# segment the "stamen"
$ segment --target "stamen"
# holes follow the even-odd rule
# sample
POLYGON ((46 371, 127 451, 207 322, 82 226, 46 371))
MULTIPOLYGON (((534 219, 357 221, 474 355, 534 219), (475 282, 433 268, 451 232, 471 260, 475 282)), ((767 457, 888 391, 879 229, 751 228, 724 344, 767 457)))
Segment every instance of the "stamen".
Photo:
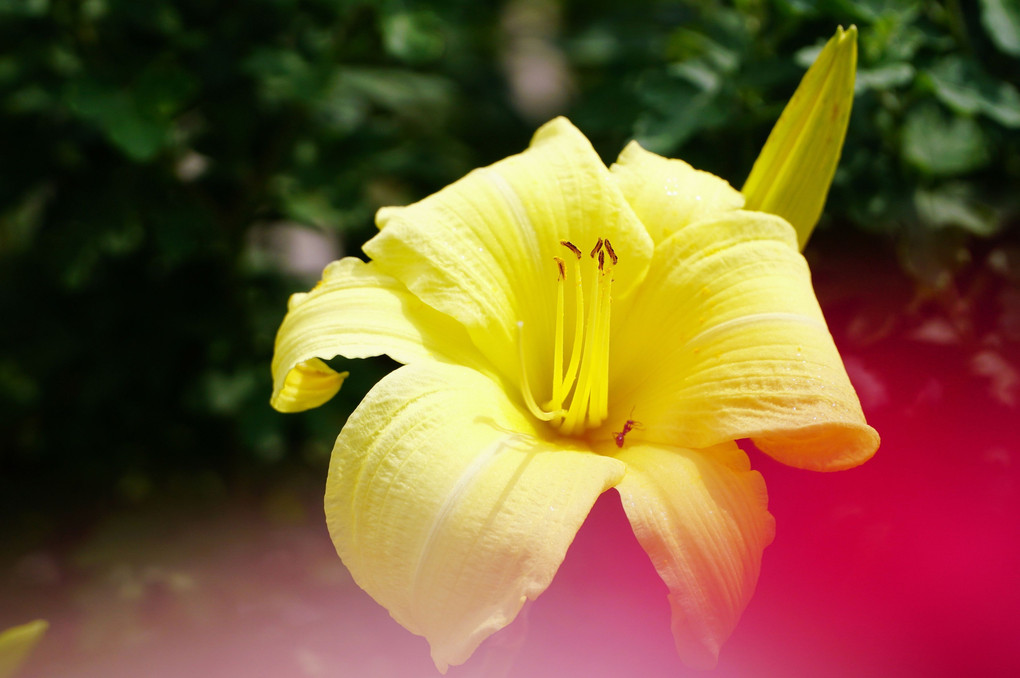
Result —
POLYGON ((564 307, 565 263, 560 257, 553 257, 558 267, 559 275, 557 282, 557 303, 555 325, 553 378, 552 383, 552 397, 548 407, 555 409, 559 409, 565 396, 563 392, 563 359, 564 307))
MULTIPOLYGON (((575 255, 573 262, 573 273, 575 281, 575 293, 574 297, 575 321, 571 354, 566 373, 558 384, 554 384, 554 395, 549 409, 561 409, 568 394, 575 380, 580 363, 585 319, 583 301, 583 288, 580 263, 582 253, 578 248, 568 241, 561 241, 561 244, 571 250, 575 255)), ((563 345, 557 341, 555 351, 562 353, 563 345)), ((559 372, 554 376, 559 378, 559 372)))
POLYGON ((582 271, 582 251, 571 242, 564 240, 559 243, 573 253, 571 272, 574 278, 574 310, 575 322, 570 355, 565 373, 563 369, 566 338, 565 334, 567 265, 563 258, 553 256, 557 269, 556 315, 553 348, 553 368, 550 399, 539 406, 528 382, 523 337, 523 321, 518 321, 518 340, 521 368, 521 387, 526 406, 537 419, 550 422, 567 435, 600 425, 608 416, 608 367, 609 355, 612 271, 619 259, 609 240, 599 238, 590 252, 592 274, 589 280, 590 288, 585 292, 582 271))
POLYGON ((551 421, 561 413, 558 411, 548 412, 540 408, 534 398, 528 381, 524 350, 523 333, 523 321, 517 321, 519 355, 519 359, 521 370, 521 388, 525 403, 532 415, 538 419, 544 421, 551 421))
MULTIPOLYGON (((579 381, 577 383, 564 421, 561 425, 561 429, 566 433, 570 434, 579 430, 583 424, 588 407, 592 385, 593 360, 597 357, 593 348, 595 343, 597 327, 600 319, 598 313, 601 283, 602 275, 596 275, 591 288, 591 296, 589 306, 593 314, 590 318, 585 332, 584 343, 585 348, 580 367, 579 381)), ((600 237, 590 256, 594 257, 595 253, 601 249, 602 240, 600 237)), ((579 335, 574 341, 579 341, 579 335)))
MULTIPOLYGON (((593 362, 596 373, 590 407, 589 417, 594 422, 602 422, 608 415, 608 371, 610 328, 610 314, 612 277, 611 273, 612 263, 601 274, 601 291, 597 313, 599 324, 596 334, 595 358, 593 362)), ((600 256, 600 270, 603 263, 600 256)))

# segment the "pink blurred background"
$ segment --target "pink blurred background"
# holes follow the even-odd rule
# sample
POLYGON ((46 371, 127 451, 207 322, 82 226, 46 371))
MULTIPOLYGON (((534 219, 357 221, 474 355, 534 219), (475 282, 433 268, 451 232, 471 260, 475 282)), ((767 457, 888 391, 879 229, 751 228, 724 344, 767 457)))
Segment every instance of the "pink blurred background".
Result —
MULTIPOLYGON (((920 297, 889 261, 877 261, 869 254, 825 256, 812 252, 812 263, 820 299, 870 421, 884 437, 878 456, 858 469, 830 475, 785 468, 751 449, 752 464, 765 476, 778 535, 765 554, 758 590, 713 673, 687 670, 674 655, 665 589, 630 532, 615 491, 603 495, 586 521, 551 587, 509 627, 487 641, 466 665, 449 670, 450 678, 576 676, 869 677, 1020 676, 1020 443, 1017 332, 1020 316, 1017 290, 999 282, 977 281, 948 307, 920 297)), ((153 676, 282 676, 421 677, 437 675, 424 640, 405 631, 351 582, 329 543, 319 508, 320 486, 286 482, 273 495, 213 506, 167 506, 150 513, 116 516, 82 529, 79 539, 3 559, 0 574, 0 628, 43 616, 52 628, 25 669, 24 678, 153 676)))

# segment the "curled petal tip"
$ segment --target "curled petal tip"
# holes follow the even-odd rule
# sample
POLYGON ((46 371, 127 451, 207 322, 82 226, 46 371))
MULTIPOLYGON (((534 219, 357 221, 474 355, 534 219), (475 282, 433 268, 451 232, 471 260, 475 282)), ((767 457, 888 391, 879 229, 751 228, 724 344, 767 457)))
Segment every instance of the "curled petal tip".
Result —
POLYGON ((804 247, 820 215, 840 157, 852 106, 857 55, 857 27, 852 25, 847 30, 839 27, 805 75, 770 134, 742 190, 746 200, 745 208, 777 214, 787 220, 796 230, 800 247, 804 247))
POLYGON ((281 412, 298 412, 320 406, 329 400, 338 392, 349 373, 345 372, 339 373, 333 370, 324 362, 318 358, 312 358, 296 365, 286 373, 282 384, 273 394, 270 401, 272 407, 281 412))

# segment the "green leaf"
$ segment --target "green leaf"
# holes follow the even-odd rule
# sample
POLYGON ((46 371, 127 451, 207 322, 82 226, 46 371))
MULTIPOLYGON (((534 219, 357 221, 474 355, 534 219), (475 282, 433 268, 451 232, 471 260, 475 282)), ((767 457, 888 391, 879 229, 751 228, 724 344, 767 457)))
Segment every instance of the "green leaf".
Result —
POLYGON ((258 390, 261 385, 259 375, 249 370, 240 370, 230 373, 215 371, 205 374, 203 387, 206 407, 210 412, 218 414, 236 414, 242 407, 258 390))
POLYGON ((871 69, 859 69, 856 74, 855 89, 856 94, 871 90, 884 91, 911 84, 917 72, 911 64, 902 62, 884 64, 871 69))
POLYGON ((739 68, 740 62, 739 55, 734 49, 711 37, 701 32, 684 27, 673 30, 666 52, 666 56, 678 62, 674 67, 679 66, 683 67, 693 63, 701 63, 704 67, 723 73, 733 73, 739 68))
POLYGON ((777 0, 778 7, 783 11, 796 16, 810 16, 819 12, 816 0, 777 0))
POLYGON ((0 212, 0 255, 24 251, 28 249, 41 230, 46 209, 52 200, 54 192, 53 187, 43 184, 29 190, 20 196, 20 202, 9 207, 6 211, 0 212))
POLYGON ((445 115, 453 99, 454 91, 451 82, 437 75, 393 69, 351 67, 336 72, 320 103, 323 108, 348 108, 354 100, 407 117, 424 118, 434 123, 445 115))
POLYGON ((98 126, 113 144, 134 160, 142 162, 151 159, 168 139, 168 130, 165 124, 147 117, 137 107, 128 92, 91 80, 72 83, 67 92, 66 100, 70 109, 80 117, 98 126))
POLYGON ((835 0, 843 11, 856 13, 859 18, 863 20, 877 21, 893 19, 905 22, 914 18, 920 11, 923 4, 920 0, 835 0))
POLYGON ((0 394, 8 400, 20 405, 33 405, 38 402, 40 390, 36 380, 30 372, 26 370, 14 360, 4 359, 0 361, 0 394))
POLYGON ((723 101, 723 80, 719 74, 698 60, 672 65, 667 76, 651 77, 639 85, 639 95, 646 107, 646 111, 638 117, 634 125, 635 139, 644 147, 654 152, 669 154, 674 152, 699 131, 718 127, 726 124, 733 109, 723 101))
POLYGON ((244 70, 253 76, 258 83, 260 94, 264 101, 272 104, 314 100, 319 88, 313 69, 306 59, 295 51, 285 49, 259 48, 243 64, 244 70))
POLYGON ((991 160, 991 153, 986 139, 979 126, 972 118, 947 116, 935 105, 927 104, 911 110, 904 123, 901 152, 906 161, 926 173, 937 176, 960 175, 984 166, 991 160))
POLYGON ((45 15, 49 11, 50 5, 49 0, 0 0, 0 16, 7 14, 8 15, 31 17, 40 17, 45 15))
POLYGON ((336 229, 342 227, 344 221, 342 213, 333 205, 328 195, 321 191, 307 190, 288 193, 284 196, 283 207, 287 216, 301 223, 313 225, 325 229, 329 228, 336 229))
POLYGON ((88 76, 70 82, 64 93, 64 99, 69 108, 79 117, 99 127, 111 143, 136 162, 149 161, 171 141, 173 117, 183 108, 186 100, 197 87, 194 79, 181 69, 154 65, 143 70, 131 85, 116 84, 88 76))
POLYGON ((156 64, 146 68, 139 74, 132 87, 132 96, 138 109, 144 111, 150 116, 168 120, 182 109, 198 87, 194 77, 182 69, 174 66, 156 64))
POLYGON ((981 22, 989 36, 999 49, 1010 55, 1020 57, 1020 0, 981 0, 981 22))
POLYGON ((969 115, 982 114, 1009 128, 1020 128, 1020 92, 1010 84, 996 79, 984 72, 974 63, 957 56, 950 56, 941 60, 925 73, 926 79, 930 84, 936 97, 949 108, 957 112, 969 115))
POLYGON ((970 185, 962 182, 952 182, 933 190, 919 189, 915 192, 914 201, 920 219, 929 226, 935 228, 958 227, 980 237, 989 237, 998 232, 1002 224, 1002 216, 999 210, 977 199, 970 185))
POLYGON ((861 32, 860 50, 863 63, 872 63, 902 61, 912 62, 923 47, 938 38, 937 34, 927 32, 918 26, 917 18, 922 4, 914 0, 862 3, 857 0, 842 0, 843 10, 848 12, 856 20, 866 25, 861 32))
POLYGON ((445 49, 445 41, 440 20, 434 12, 422 11, 413 12, 401 11, 383 17, 381 26, 384 44, 387 52, 394 56, 407 62, 420 64, 436 60, 441 57, 445 49))

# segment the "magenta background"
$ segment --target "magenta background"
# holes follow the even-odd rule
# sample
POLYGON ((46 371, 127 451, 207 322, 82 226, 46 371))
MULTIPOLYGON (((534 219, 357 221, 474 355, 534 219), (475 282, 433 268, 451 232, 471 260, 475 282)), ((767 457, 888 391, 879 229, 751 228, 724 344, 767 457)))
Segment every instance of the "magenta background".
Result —
MULTIPOLYGON (((614 491, 600 498, 551 586, 515 623, 487 641, 466 665, 450 669, 450 678, 578 676, 841 677, 1020 676, 1020 432, 1016 342, 1002 340, 1012 291, 997 285, 972 302, 966 327, 936 305, 918 304, 911 285, 891 273, 891 264, 871 271, 867 255, 853 259, 813 261, 818 292, 870 421, 884 438, 878 455, 864 466, 844 473, 820 474, 783 467, 751 449, 752 464, 765 476, 778 535, 766 551, 758 590, 713 673, 683 668, 674 654, 664 587, 631 534, 614 491)), ((227 676, 435 676, 425 641, 406 632, 351 582, 328 543, 315 488, 219 508, 211 513, 177 507, 139 516, 119 516, 87 529, 77 542, 16 556, 0 574, 0 625, 10 625, 43 615, 53 627, 24 673, 25 677, 227 676)))

